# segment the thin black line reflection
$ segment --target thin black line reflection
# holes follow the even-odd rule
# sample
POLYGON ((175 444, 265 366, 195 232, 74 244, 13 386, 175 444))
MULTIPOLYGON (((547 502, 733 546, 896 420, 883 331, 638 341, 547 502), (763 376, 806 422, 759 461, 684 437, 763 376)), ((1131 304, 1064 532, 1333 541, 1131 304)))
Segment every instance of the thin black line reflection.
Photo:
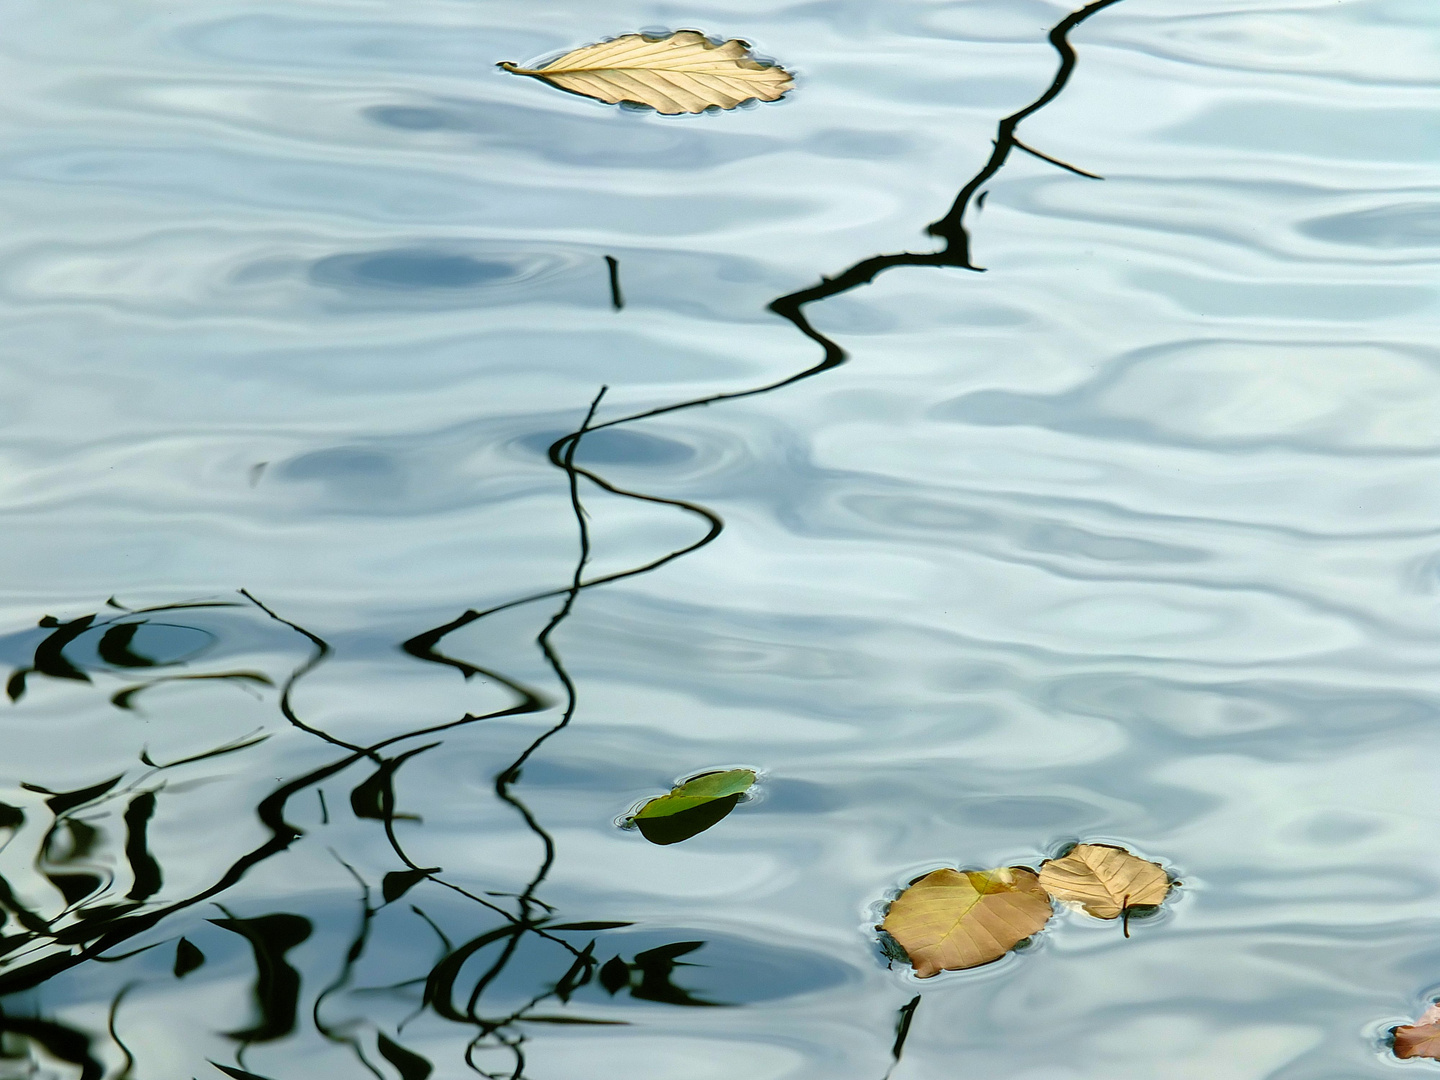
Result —
POLYGON ((623 309, 625 305, 620 283, 618 260, 607 254, 604 258, 607 265, 609 285, 611 293, 612 307, 617 312, 623 309))
MULTIPOLYGON (((568 584, 460 616, 404 642, 403 650, 419 660, 454 667, 466 680, 480 675, 508 692, 512 701, 503 707, 393 734, 369 745, 346 740, 302 721, 293 704, 295 686, 329 658, 328 644, 243 591, 246 602, 308 639, 313 653, 284 681, 279 710, 293 729, 345 751, 344 755, 274 788, 254 809, 270 837, 236 860, 209 887, 146 911, 150 886, 161 873, 142 837, 153 806, 133 803, 132 871, 144 898, 101 909, 78 899, 52 920, 23 908, 0 878, 0 900, 22 932, 0 939, 0 960, 36 956, 0 975, 0 998, 31 988, 92 959, 120 960, 105 954, 182 911, 222 896, 257 865, 288 849, 305 833, 285 817, 292 797, 365 762, 373 772, 351 791, 357 818, 380 818, 389 845, 404 868, 385 875, 383 905, 373 905, 369 885, 344 862, 361 892, 362 919, 339 975, 321 991, 310 1012, 317 1033, 351 1043, 320 1011, 347 983, 356 960, 370 942, 370 924, 378 912, 423 882, 445 887, 500 918, 502 923, 456 946, 417 905, 410 910, 433 927, 445 950, 424 979, 423 1009, 474 1029, 464 1057, 476 1074, 522 1080, 525 1067, 525 1021, 556 1022, 532 1011, 545 1000, 568 1002, 570 994, 599 975, 612 994, 642 976, 639 989, 678 1004, 707 1004, 668 984, 660 988, 656 971, 700 943, 679 942, 638 953, 631 965, 616 957, 602 966, 595 955, 596 940, 576 946, 563 933, 596 933, 629 925, 621 922, 555 923, 552 910, 538 895, 555 862, 554 840, 516 791, 524 764, 575 717, 580 697, 553 639, 585 590, 652 572, 715 541, 725 526, 719 515, 697 503, 622 488, 576 461, 588 433, 684 410, 776 391, 847 362, 845 350, 808 323, 807 306, 849 291, 900 265, 982 270, 973 264, 966 213, 983 205, 985 186, 1018 150, 1082 176, 1094 176, 1020 142, 1017 127, 1060 95, 1077 63, 1068 35, 1088 18, 1120 0, 1097 0, 1063 19, 1048 36, 1061 61, 1048 87, 1032 103, 999 121, 992 153, 983 167, 962 187, 949 211, 926 230, 945 243, 939 251, 874 255, 819 283, 773 300, 768 307, 821 347, 821 360, 801 371, 754 387, 688 399, 597 422, 603 389, 578 428, 551 445, 548 458, 566 477, 581 548, 568 584), (437 651, 444 638, 479 619, 529 603, 564 598, 534 640, 562 691, 561 714, 494 778, 494 794, 519 816, 543 849, 537 868, 510 908, 445 878, 443 868, 421 865, 407 853, 398 831, 394 782, 404 764, 440 744, 413 745, 414 741, 493 719, 537 714, 552 707, 545 695, 502 673, 437 651), (697 519, 704 532, 695 540, 632 568, 586 578, 592 545, 580 485, 582 479, 610 495, 673 508, 697 519), (502 1015, 483 1016, 484 996, 529 938, 555 946, 566 966, 552 987, 502 1015), (489 950, 496 954, 473 983, 462 977, 467 964, 489 950), (493 1049, 509 1058, 503 1072, 482 1069, 478 1056, 493 1049), (90 918, 55 929, 58 918, 82 909, 90 918), (64 946, 68 951, 37 955, 45 946, 64 946), (411 749, 386 755, 408 741, 411 749)), ((0 1014, 0 1030, 35 1041, 54 1056, 77 1065, 85 1078, 101 1076, 89 1036, 57 1024, 0 1014)), ((11 699, 24 695, 28 675, 89 682, 62 654, 67 643, 101 624, 92 616, 66 624, 46 622, 54 632, 37 650, 35 663, 11 675, 11 699)), ((160 767, 141 752, 150 774, 110 795, 107 789, 53 813, 55 829, 75 812, 127 793, 141 799, 163 797, 160 788, 136 790, 152 776, 194 762, 246 752, 270 737, 260 733, 160 767)), ((893 1053, 898 1063, 917 1000, 902 1008, 893 1053)), ((393 1064, 411 1052, 377 1031, 379 1053, 393 1064)), ((614 307, 622 307, 616 259, 608 256, 614 307)), ((360 1064, 373 1075, 378 1067, 357 1041, 351 1044, 360 1064)), ((116 636, 112 655, 124 657, 126 642, 116 636)), ((119 620, 139 615, 113 602, 119 620)), ((118 996, 110 1012, 110 1027, 117 1027, 118 996)), ((155 611, 202 605, 170 605, 155 611)))
POLYGON ((947 214, 925 228, 926 233, 946 241, 941 251, 919 253, 909 252, 874 256, 860 260, 835 277, 822 277, 820 284, 777 298, 767 306, 823 349, 822 361, 790 376, 752 388, 718 393, 643 410, 594 425, 591 430, 599 430, 697 407, 769 393, 819 374, 845 363, 849 355, 831 339, 814 328, 803 313, 807 305, 843 294, 871 282, 886 270, 903 266, 953 268, 984 272, 971 261, 969 232, 965 224, 966 215, 979 190, 1005 166, 1013 149, 1019 149, 1081 176, 1096 179, 1100 177, 1039 152, 1019 142, 1016 132, 1021 122, 1045 107, 1061 93, 1073 74, 1077 57, 1068 35, 1092 16, 1122 0, 1097 0, 1064 18, 1048 33, 1048 40, 1061 59, 1050 84, 1034 101, 999 121, 991 155, 985 164, 961 189, 947 214))
MULTIPOLYGON (((546 656, 565 689, 565 709, 560 722, 540 736, 496 782, 497 796, 516 808, 545 845, 545 863, 522 897, 522 911, 528 918, 532 895, 547 874, 554 857, 553 841, 511 790, 520 766, 548 739, 571 722, 576 704, 575 687, 548 641, 555 628, 569 615, 579 594, 585 589, 648 573, 714 542, 723 529, 723 521, 712 511, 696 503, 622 489, 595 472, 576 465, 575 457, 582 438, 589 432, 729 400, 765 394, 818 375, 847 361, 847 353, 834 341, 815 329, 804 314, 806 306, 868 284, 884 271, 900 266, 946 267, 982 271, 972 262, 965 216, 973 200, 983 204, 983 186, 1003 168, 1015 148, 1078 175, 1099 180, 1098 176, 1042 153, 1017 139, 1018 124, 1058 97, 1073 73, 1077 57, 1067 35, 1090 17, 1120 0, 1097 0, 1067 17, 1050 32, 1049 41, 1061 59, 1050 85, 1032 103, 999 121, 991 157, 961 189, 948 213, 926 229, 946 242, 939 252, 881 255, 861 260, 836 277, 772 301, 769 308, 823 348, 820 362, 798 373, 748 389, 718 393, 632 413, 601 423, 592 422, 604 391, 596 399, 580 428, 556 441, 548 450, 551 463, 565 472, 581 537, 581 556, 570 584, 480 610, 470 609, 451 622, 410 640, 404 647, 417 657, 457 667, 468 677, 477 670, 435 649, 448 634, 490 615, 544 599, 565 596, 564 605, 539 637, 546 656), (651 503, 674 506, 708 523, 705 535, 688 545, 632 569, 585 580, 582 575, 589 558, 589 536, 576 482, 581 476, 610 494, 651 503)), ((493 1022, 480 1022, 475 1015, 476 1004, 487 985, 514 955, 524 929, 518 926, 489 932, 453 953, 453 957, 505 940, 503 952, 473 990, 465 1012, 480 1024, 480 1032, 467 1050, 466 1063, 484 1076, 497 1076, 480 1069, 473 1056, 485 1038, 493 1035, 514 1054, 513 1080, 520 1080, 524 1070, 523 1039, 508 1039, 493 1022)), ((891 1070, 899 1063, 919 996, 900 1009, 891 1070)), ((427 983, 427 1002, 437 1005, 432 991, 454 987, 448 972, 444 987, 427 983)), ((589 977, 588 950, 575 961, 589 977)), ((607 256, 614 282, 615 260, 607 256)))
MULTIPOLYGON (((635 412, 586 427, 585 431, 597 431, 694 408, 766 394, 813 377, 845 363, 849 357, 842 347, 812 326, 803 311, 808 305, 843 294, 868 283, 887 270, 902 266, 952 268, 984 272, 970 260, 970 236, 964 220, 973 200, 983 201, 982 187, 1002 169, 1016 148, 1086 178, 1100 178, 1021 143, 1016 133, 1020 123, 1054 100, 1069 82, 1078 59, 1068 35, 1093 15, 1121 0, 1096 0, 1063 19, 1047 36, 1061 60, 1050 83, 1036 100, 999 121, 991 155, 984 165, 961 189, 947 214, 927 227, 926 232, 946 241, 941 251, 879 255, 860 260, 835 277, 823 277, 820 284, 776 298, 767 307, 821 347, 824 355, 818 363, 781 379, 750 388, 711 394, 635 412)), ((710 526, 706 534, 692 544, 636 568, 583 581, 578 588, 585 589, 648 573, 714 542, 724 527, 718 515, 699 504, 620 489, 590 470, 575 466, 575 471, 608 492, 631 499, 671 505, 704 519, 710 526)), ((470 609, 451 622, 409 640, 404 647, 413 655, 466 670, 465 664, 433 651, 442 639, 455 631, 489 615, 569 593, 570 587, 543 591, 481 610, 470 609)), ((561 438, 549 448, 550 461, 562 469, 568 444, 581 436, 579 430, 561 438)))

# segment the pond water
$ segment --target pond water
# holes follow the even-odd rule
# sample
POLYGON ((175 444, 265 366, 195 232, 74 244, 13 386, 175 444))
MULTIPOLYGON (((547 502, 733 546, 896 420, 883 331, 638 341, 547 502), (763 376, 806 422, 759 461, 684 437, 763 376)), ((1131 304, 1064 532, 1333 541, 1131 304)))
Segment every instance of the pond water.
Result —
POLYGON ((1002 1073, 1024 1079, 1380 1077, 1399 1067, 1384 1039, 1440 991, 1440 633, 1440 180, 1440 11, 1431 0, 1120 0, 1072 20, 1073 73, 1047 36, 1073 9, 1041 0, 810 0, 806 3, 519 0, 213 0, 203 3, 14 0, 0 16, 5 91, 0 373, 4 705, 0 789, 0 1078, 530 1077, 534 1080, 880 1080, 1002 1073), (1161 863, 1181 881, 1159 914, 1129 928, 1065 910, 1025 949, 992 965, 922 980, 884 955, 873 927, 898 889, 935 867, 1034 866, 1078 839, 1117 844, 1161 863), (745 39, 798 74, 783 102, 684 118, 603 105, 500 71, 619 33, 683 28, 745 39), (732 767, 760 773, 724 819, 680 843, 652 844, 623 818, 683 778, 732 767), (926 235, 961 196, 963 228, 926 235), (996 125, 1034 103, 1015 145, 996 125))

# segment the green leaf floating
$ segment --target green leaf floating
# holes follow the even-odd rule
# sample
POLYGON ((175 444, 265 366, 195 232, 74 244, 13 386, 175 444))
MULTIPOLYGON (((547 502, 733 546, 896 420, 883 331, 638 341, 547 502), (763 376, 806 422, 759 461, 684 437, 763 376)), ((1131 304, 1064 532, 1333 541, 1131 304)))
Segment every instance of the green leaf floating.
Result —
POLYGON ((658 845, 670 845, 690 838, 712 827, 729 814, 745 792, 753 786, 757 778, 755 771, 748 769, 733 769, 699 775, 677 785, 670 793, 650 800, 630 819, 646 839, 658 845))

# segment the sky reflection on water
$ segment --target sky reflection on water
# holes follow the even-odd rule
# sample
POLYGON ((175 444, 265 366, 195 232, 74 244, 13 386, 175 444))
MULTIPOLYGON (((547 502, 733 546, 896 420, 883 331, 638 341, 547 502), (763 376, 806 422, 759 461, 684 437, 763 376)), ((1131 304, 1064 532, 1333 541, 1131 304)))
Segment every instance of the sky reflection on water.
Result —
MULTIPOLYGON (((934 251, 922 233, 985 162, 998 119, 1033 100, 1054 74, 1055 4, 735 0, 707 10, 423 0, 404 11, 322 0, 119 9, 10 6, 0 47, 11 75, 0 252, 7 557, 0 659, 38 668, 7 715, 2 802, 26 815, 0 860, 19 907, 68 926, 66 892, 94 874, 106 903, 145 891, 143 847, 159 862, 159 890, 132 901, 150 907, 201 894, 272 837, 255 812, 267 795, 350 754, 420 728, 524 708, 375 752, 440 743, 394 771, 394 804, 351 799, 384 766, 365 754, 301 788, 283 815, 302 835, 238 880, 109 951, 157 946, 120 963, 85 963, 4 1000, 7 1053, 51 1043, 48 1074, 120 1076, 127 1046, 135 1077, 218 1076, 207 1060, 272 1077, 402 1075, 376 1031, 454 1075, 473 1030, 431 1009, 407 1023, 445 950, 547 905, 566 922, 632 924, 557 933, 564 946, 527 931, 487 992, 487 1016, 543 996, 523 1035, 524 1076, 879 1079, 890 1065, 897 1009, 923 993, 896 1075, 1260 1079, 1382 1075, 1397 1067, 1380 1044, 1440 987, 1434 811, 1437 361, 1434 10, 1412 1, 1122 0, 1075 33, 1079 67, 1063 95, 1021 126, 1026 145, 1105 177, 1102 183, 1016 152, 966 218, 978 273, 902 265, 803 314, 850 362, 775 392, 583 435, 572 463, 628 490, 705 507, 726 530, 713 542, 652 572, 566 596, 576 570, 577 515, 560 462, 603 384, 594 422, 774 382, 821 361, 821 348, 765 309, 879 252, 934 251), (1070 839, 1120 842, 1178 872, 1177 898, 1127 942, 1114 927, 1067 912, 1032 947, 991 967, 920 982, 886 967, 870 933, 878 903, 937 865, 1035 864, 1070 839), (679 120, 604 108, 490 67, 610 35, 665 25, 744 37, 800 72, 800 89, 779 105, 679 120), (681 777, 750 762, 763 769, 754 801, 666 848, 614 827, 616 818, 681 777), (300 978, 291 1034, 255 1002, 263 954, 241 920, 292 934, 269 972, 300 978), (36 661, 55 625, 89 614, 143 627, 104 644, 87 626, 49 667, 36 661), (597 974, 567 1001, 553 996, 591 937, 626 986, 609 994, 597 974), (381 907, 385 875, 404 871, 399 852, 473 896, 422 879, 381 907), (53 1033, 30 1018, 89 1034, 93 1065, 57 1063, 53 1033), (47 836, 57 794, 124 778, 47 836), (467 612, 553 592, 549 599, 465 622, 434 647, 415 642, 467 612), (206 963, 177 980, 174 943, 182 934, 206 963), (626 306, 614 312, 604 255, 617 260, 626 306), (127 615, 201 597, 236 605, 127 615), (346 973, 344 953, 363 927, 367 948, 346 973)), ((618 575, 703 537, 696 510, 615 496, 578 479, 592 557, 584 579, 618 575)), ((476 1061, 511 1076, 514 1047, 476 1061)), ((461 1006, 484 964, 464 968, 454 998, 461 1006)))

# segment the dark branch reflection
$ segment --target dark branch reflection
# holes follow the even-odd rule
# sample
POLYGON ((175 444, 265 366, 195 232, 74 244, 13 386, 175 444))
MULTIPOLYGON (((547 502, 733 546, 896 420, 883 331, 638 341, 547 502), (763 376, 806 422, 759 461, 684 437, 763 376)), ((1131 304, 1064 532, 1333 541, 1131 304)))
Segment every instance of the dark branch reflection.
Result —
MULTIPOLYGON (((684 1008, 724 1006, 685 986, 685 969, 703 964, 705 940, 667 942, 636 951, 606 945, 607 935, 632 925, 623 921, 565 921, 540 895, 557 857, 555 840, 520 794, 524 766, 576 717, 581 697, 554 639, 586 590, 650 573, 715 541, 725 526, 716 512, 694 502, 622 488, 575 459, 588 433, 701 406, 773 392, 843 364, 847 353, 807 321, 807 306, 860 287, 896 266, 981 270, 973 263, 966 215, 983 200, 983 188, 1017 150, 1086 177, 1093 175, 1020 142, 1017 127, 1060 95, 1076 66, 1070 31, 1117 0, 1097 0, 1066 17, 1048 36, 1060 59, 1053 80, 1033 102, 999 121, 992 155, 927 231, 944 243, 937 251, 874 255, 768 306, 821 348, 822 359, 801 371, 761 385, 678 401, 600 422, 603 387, 578 426, 549 447, 549 461, 565 475, 579 549, 567 583, 483 609, 471 609, 401 644, 414 659, 488 681, 509 699, 492 709, 407 728, 367 744, 343 738, 305 719, 296 706, 296 687, 332 657, 330 644, 246 590, 234 601, 196 601, 132 610, 111 599, 106 610, 64 621, 46 615, 30 662, 11 673, 6 688, 12 703, 40 693, 45 682, 94 685, 100 673, 123 684, 109 698, 121 711, 140 708, 152 688, 189 682, 249 692, 278 680, 251 669, 174 670, 203 657, 216 632, 183 620, 199 612, 238 618, 252 612, 303 641, 309 653, 278 681, 278 712, 286 727, 333 756, 269 790, 252 809, 265 835, 208 883, 177 892, 151 834, 158 813, 203 763, 251 757, 277 733, 263 728, 161 764, 143 747, 138 767, 67 792, 23 784, 37 799, 23 807, 0 803, 0 851, 30 851, 35 874, 23 887, 0 875, 0 1060, 57 1062, 80 1080, 100 1080, 112 1060, 123 1077, 137 1070, 133 1047, 124 1040, 124 998, 144 982, 132 981, 113 997, 105 1032, 88 1033, 41 1016, 33 990, 90 962, 121 963, 161 949, 167 978, 190 978, 228 947, 219 939, 192 942, 210 925, 244 944, 251 972, 250 1016, 224 1023, 236 1047, 235 1064, 214 1063, 222 1075, 265 1079, 245 1061, 249 1049, 293 1037, 305 1020, 325 1041, 346 1049, 364 1074, 425 1080, 436 1066, 406 1043, 405 1028, 423 1014, 463 1031, 463 1060, 478 1076, 524 1080, 527 1042, 538 1025, 624 1023, 571 1008, 578 993, 591 985, 603 995, 684 1008), (556 717, 494 776, 493 791, 535 840, 539 861, 518 894, 480 892, 411 856, 404 841, 397 785, 408 762, 445 745, 450 734, 485 722, 552 711, 556 717), (314 790, 326 826, 333 817, 322 786, 343 779, 353 819, 380 830, 396 865, 374 883, 335 853, 357 891, 356 919, 343 955, 304 1010, 306 973, 317 964, 291 959, 319 940, 314 919, 296 912, 220 908, 245 876, 291 849, 306 833, 291 820, 297 796, 314 790), (675 509, 697 522, 695 539, 624 570, 587 577, 592 548, 583 495, 586 490, 675 509), (559 702, 499 670, 439 651, 446 637, 500 612, 558 600, 533 641, 559 690, 559 702), (438 952, 393 986, 356 987, 361 963, 397 916, 433 935, 438 952), (459 898, 473 911, 472 934, 457 942, 420 906, 426 894, 459 898), (369 1008, 350 1018, 338 1016, 341 1001, 414 1000, 410 1019, 382 1023, 369 1008), (94 650, 94 661, 76 659, 86 647, 94 650), (516 996, 517 979, 532 989, 516 996)), ((919 997, 900 1007, 891 1065, 899 1063, 919 997)), ((616 261, 610 260, 614 307, 622 306, 616 261)), ((676 843, 691 822, 670 821, 676 843)), ((723 818, 735 803, 704 809, 723 818)))

